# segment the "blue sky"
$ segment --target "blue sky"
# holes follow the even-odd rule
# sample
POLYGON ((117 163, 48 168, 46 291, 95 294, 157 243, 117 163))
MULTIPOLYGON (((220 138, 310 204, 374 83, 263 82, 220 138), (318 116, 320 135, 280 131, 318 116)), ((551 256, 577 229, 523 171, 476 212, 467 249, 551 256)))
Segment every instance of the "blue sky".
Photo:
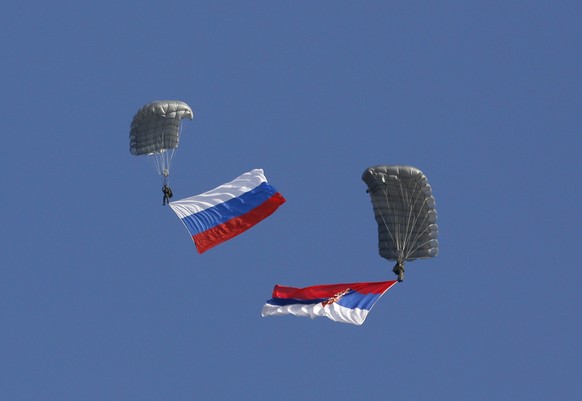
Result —
POLYGON ((580 137, 582 98, 581 4, 573 1, 462 1, 272 2, 265 1, 85 2, 24 2, 4 4, 1 15, 0 107, 3 123, 0 294, 0 398, 4 400, 304 400, 348 398, 366 400, 579 400, 581 368, 580 215, 580 137), (294 317, 261 318, 260 310, 275 284, 294 286, 393 279, 392 264, 378 256, 372 207, 360 174, 376 164, 408 164, 422 169, 433 187, 439 215, 440 256, 407 264, 407 279, 384 295, 361 327, 294 317), (169 208, 161 206, 160 179, 147 161, 129 154, 129 124, 138 107, 157 99, 183 99, 194 110, 173 163, 171 182, 176 199, 203 192, 259 167, 288 201, 272 216, 248 232, 199 256, 185 229, 169 208))

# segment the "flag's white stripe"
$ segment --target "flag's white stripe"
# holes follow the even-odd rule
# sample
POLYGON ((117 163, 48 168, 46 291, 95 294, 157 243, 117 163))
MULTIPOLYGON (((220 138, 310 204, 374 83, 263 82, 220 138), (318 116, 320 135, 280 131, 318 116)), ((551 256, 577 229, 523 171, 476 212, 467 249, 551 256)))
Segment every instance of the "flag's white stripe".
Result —
POLYGON ((356 309, 347 308, 335 303, 324 306, 320 303, 314 304, 292 304, 283 306, 273 305, 268 303, 263 306, 262 313, 263 317, 269 316, 286 315, 290 314, 297 316, 314 318, 319 317, 326 317, 334 321, 359 325, 363 324, 370 310, 355 308, 356 309))
POLYGON ((262 169, 255 169, 243 174, 232 181, 228 183, 221 185, 214 189, 198 195, 176 201, 170 203, 171 207, 180 219, 228 201, 254 189, 262 183, 267 181, 262 169))

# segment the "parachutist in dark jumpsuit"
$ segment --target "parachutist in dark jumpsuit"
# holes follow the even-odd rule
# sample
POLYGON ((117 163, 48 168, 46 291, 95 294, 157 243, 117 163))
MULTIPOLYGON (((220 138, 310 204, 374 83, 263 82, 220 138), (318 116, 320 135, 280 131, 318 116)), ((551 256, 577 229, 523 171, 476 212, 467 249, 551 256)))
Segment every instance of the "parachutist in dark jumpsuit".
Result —
POLYGON ((164 195, 163 198, 163 205, 166 205, 168 202, 169 204, 169 199, 172 198, 173 194, 171 189, 170 188, 170 187, 165 184, 164 184, 162 188, 162 191, 164 195))
POLYGON ((404 278, 404 271, 405 271, 404 267, 404 263, 403 261, 399 259, 393 269, 393 271, 398 277, 398 282, 402 282, 404 278))

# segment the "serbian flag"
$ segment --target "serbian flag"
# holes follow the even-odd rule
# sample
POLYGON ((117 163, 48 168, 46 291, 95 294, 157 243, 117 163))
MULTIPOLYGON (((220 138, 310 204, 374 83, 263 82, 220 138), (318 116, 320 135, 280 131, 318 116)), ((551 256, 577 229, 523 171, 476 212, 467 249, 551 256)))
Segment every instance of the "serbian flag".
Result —
POLYGON ((314 318, 319 317, 326 317, 336 322, 347 323, 358 325, 363 324, 369 312, 381 296, 398 281, 387 281, 385 282, 369 282, 345 284, 320 285, 303 288, 298 288, 275 285, 272 296, 263 307, 261 316, 291 315, 314 318))
POLYGON ((268 183, 262 169, 254 169, 227 183, 205 193, 168 203, 181 220, 191 235, 199 253, 203 253, 209 249, 238 235, 247 230, 275 212, 279 206, 285 202, 285 198, 268 183))

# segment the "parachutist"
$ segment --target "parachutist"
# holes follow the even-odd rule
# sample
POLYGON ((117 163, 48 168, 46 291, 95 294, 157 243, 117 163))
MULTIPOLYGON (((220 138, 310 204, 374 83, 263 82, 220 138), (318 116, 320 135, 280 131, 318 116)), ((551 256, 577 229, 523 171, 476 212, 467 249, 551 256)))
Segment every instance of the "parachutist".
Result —
POLYGON ((161 205, 167 205, 165 204, 169 203, 169 199, 172 198, 173 194, 171 188, 165 184, 164 184, 162 188, 162 191, 164 195, 163 198, 163 204, 161 205))
POLYGON ((398 260, 396 264, 393 269, 393 271, 398 277, 398 282, 403 282, 404 276, 404 271, 405 271, 404 267, 404 263, 402 260, 398 260))

